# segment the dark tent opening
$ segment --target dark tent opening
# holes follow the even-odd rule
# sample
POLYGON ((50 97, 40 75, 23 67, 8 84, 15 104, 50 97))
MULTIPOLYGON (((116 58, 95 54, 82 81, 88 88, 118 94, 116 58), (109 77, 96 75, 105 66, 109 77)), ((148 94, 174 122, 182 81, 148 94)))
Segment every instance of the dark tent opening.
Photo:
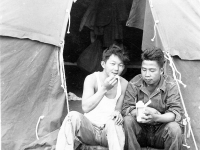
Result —
MULTIPOLYGON (((77 64, 77 61, 79 61, 82 53, 92 44, 91 40, 91 30, 85 25, 81 31, 79 30, 81 23, 82 19, 84 15, 91 3, 91 1, 85 1, 78 1, 72 5, 71 16, 70 34, 66 33, 65 38, 64 58, 65 64, 66 81, 67 85, 68 92, 73 92, 76 96, 80 97, 82 96, 83 84, 85 77, 93 71, 98 71, 98 67, 92 69, 86 68, 82 65, 77 64)), ((140 29, 126 26, 126 22, 128 18, 128 15, 126 15, 126 20, 119 23, 122 25, 122 34, 123 38, 114 41, 126 48, 126 50, 129 56, 130 61, 122 76, 129 81, 131 78, 140 73, 140 60, 142 41, 142 37, 143 31, 140 29)), ((70 110, 77 110, 82 112, 79 105, 80 101, 70 101, 70 110)), ((133 0, 129 0, 124 3, 127 14, 130 12, 132 1, 133 0)), ((101 52, 106 48, 108 47, 102 45, 101 52)), ((93 50, 94 52, 98 50, 98 45, 93 50)), ((100 64, 100 60, 95 64, 100 64)), ((98 36, 102 40, 102 36, 98 36)), ((92 57, 96 54, 89 56, 92 57)))

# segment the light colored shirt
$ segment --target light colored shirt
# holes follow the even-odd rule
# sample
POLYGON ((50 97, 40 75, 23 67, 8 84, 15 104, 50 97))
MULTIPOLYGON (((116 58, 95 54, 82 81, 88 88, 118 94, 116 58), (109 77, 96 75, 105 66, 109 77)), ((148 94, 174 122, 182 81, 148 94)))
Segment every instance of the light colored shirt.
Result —
MULTIPOLYGON (((106 124, 107 121, 112 118, 111 114, 114 112, 118 98, 121 96, 121 86, 119 76, 117 86, 117 93, 114 99, 111 99, 107 97, 104 95, 104 96, 97 106, 92 110, 89 112, 84 114, 92 123, 98 126, 102 126, 102 125, 106 124)), ((95 72, 96 77, 97 79, 98 89, 100 89, 101 85, 101 83, 99 77, 99 72, 95 72)))

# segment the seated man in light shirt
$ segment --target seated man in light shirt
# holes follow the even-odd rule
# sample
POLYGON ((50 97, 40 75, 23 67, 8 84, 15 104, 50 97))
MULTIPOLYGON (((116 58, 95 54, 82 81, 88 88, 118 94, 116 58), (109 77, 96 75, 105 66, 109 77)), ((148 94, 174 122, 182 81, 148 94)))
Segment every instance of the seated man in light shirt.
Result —
POLYGON ((84 112, 84 115, 78 112, 74 111, 69 112, 64 121, 59 132, 56 146, 56 150, 74 150, 74 140, 76 136, 82 143, 88 145, 98 145, 102 146, 107 147, 111 150, 124 150, 125 137, 122 124, 123 124, 123 118, 121 114, 121 110, 124 96, 126 88, 128 83, 127 80, 119 76, 124 69, 124 63, 127 62, 128 58, 123 49, 115 45, 113 45, 103 52, 101 64, 104 70, 100 72, 95 72, 89 75, 85 78, 84 85, 82 100, 82 108, 84 112))

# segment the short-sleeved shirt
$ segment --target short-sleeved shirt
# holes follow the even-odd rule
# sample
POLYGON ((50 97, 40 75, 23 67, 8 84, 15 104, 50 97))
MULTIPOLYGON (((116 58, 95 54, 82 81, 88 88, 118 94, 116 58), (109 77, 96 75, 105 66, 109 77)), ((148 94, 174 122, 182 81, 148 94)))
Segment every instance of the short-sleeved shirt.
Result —
POLYGON ((129 114, 132 110, 136 108, 136 104, 138 101, 142 101, 146 104, 151 99, 151 103, 147 106, 154 108, 162 114, 163 114, 167 112, 171 112, 175 114, 175 121, 178 122, 182 121, 183 111, 179 92, 178 87, 175 80, 171 77, 166 75, 161 75, 161 78, 159 83, 156 89, 150 95, 147 89, 147 85, 146 84, 142 78, 141 74, 136 76, 128 83, 128 86, 125 95, 122 110, 122 115, 125 116, 129 114))

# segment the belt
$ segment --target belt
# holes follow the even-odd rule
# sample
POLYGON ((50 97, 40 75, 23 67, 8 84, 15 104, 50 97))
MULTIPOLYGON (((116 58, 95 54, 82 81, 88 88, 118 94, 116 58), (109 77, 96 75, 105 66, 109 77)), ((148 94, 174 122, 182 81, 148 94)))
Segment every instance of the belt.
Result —
POLYGON ((105 128, 105 124, 98 125, 93 123, 92 124, 92 125, 100 129, 101 130, 105 128))

